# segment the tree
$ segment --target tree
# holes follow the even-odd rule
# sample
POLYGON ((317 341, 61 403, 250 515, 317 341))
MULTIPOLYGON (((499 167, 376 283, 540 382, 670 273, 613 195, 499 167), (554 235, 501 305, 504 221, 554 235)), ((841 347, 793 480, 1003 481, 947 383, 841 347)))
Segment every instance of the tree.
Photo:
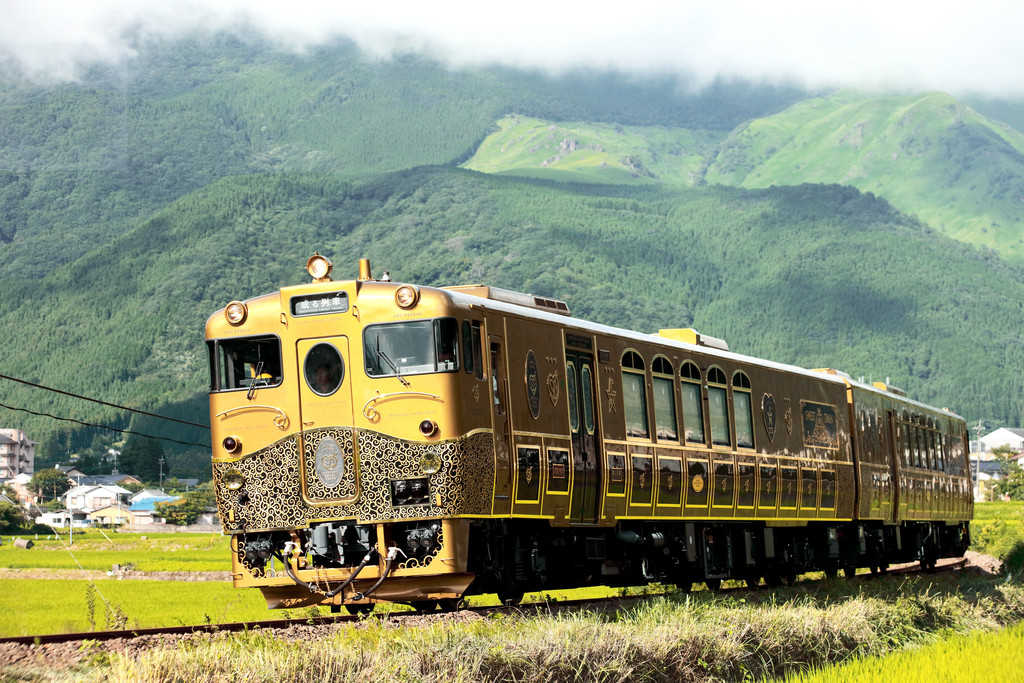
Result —
POLYGON ((160 461, 164 456, 164 451, 159 441, 153 438, 131 436, 128 440, 120 454, 119 463, 119 468, 122 472, 134 475, 141 480, 149 482, 157 481, 160 473, 160 461))
POLYGON ((4 502, 0 502, 0 531, 7 533, 13 532, 26 526, 26 521, 23 510, 14 504, 4 502))
POLYGON ((200 485, 193 491, 186 493, 179 499, 175 501, 156 503, 154 507, 155 514, 165 519, 168 523, 180 526, 185 526, 193 524, 197 521, 200 515, 215 506, 215 497, 211 483, 205 483, 200 485))
POLYGON ((29 488, 37 493, 41 498, 52 500, 63 496, 72 487, 72 483, 64 473, 54 468, 47 468, 35 472, 29 483, 29 488))
POLYGON ((1000 464, 1002 472, 1002 478, 996 482, 993 487, 995 494, 1001 497, 1005 496, 1012 500, 1024 500, 1024 470, 1017 460, 1012 459, 1018 455, 1016 451, 1006 446, 1002 446, 992 450, 996 458, 1000 464))

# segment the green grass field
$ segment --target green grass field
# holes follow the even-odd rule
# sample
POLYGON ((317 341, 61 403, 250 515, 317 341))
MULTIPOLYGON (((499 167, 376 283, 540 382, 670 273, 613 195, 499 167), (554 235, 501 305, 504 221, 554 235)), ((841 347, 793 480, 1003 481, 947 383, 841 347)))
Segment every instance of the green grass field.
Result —
POLYGON ((67 570, 80 569, 110 571, 113 564, 133 564, 136 570, 145 572, 218 571, 229 571, 231 567, 229 538, 220 534, 126 534, 106 532, 106 536, 95 530, 76 534, 70 546, 68 534, 62 534, 59 539, 52 535, 22 536, 33 541, 33 547, 27 550, 17 548, 12 544, 13 537, 3 537, 0 547, 0 568, 15 569, 56 569, 67 570))
POLYGON ((1024 624, 1019 624, 1001 631, 954 635, 937 643, 879 658, 863 658, 825 669, 816 669, 784 678, 784 683, 890 683, 894 681, 923 681, 967 683, 973 681, 1018 681, 1021 676, 1020 654, 1024 648, 1024 624))

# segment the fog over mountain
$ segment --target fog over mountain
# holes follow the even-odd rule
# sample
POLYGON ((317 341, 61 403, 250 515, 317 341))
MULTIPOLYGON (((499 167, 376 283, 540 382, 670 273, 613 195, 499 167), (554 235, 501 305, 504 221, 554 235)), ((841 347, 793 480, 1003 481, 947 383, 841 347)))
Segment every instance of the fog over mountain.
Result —
POLYGON ((974 94, 1011 98, 1024 96, 1024 76, 1016 66, 1024 62, 1024 43, 1017 34, 1024 23, 1024 5, 1010 0, 983 0, 968 4, 867 0, 854 4, 801 0, 782 0, 771 3, 731 0, 709 3, 650 0, 607 6, 571 2, 530 0, 499 5, 458 0, 439 2, 336 3, 313 0, 219 0, 213 4, 191 0, 144 1, 136 0, 0 0, 0 62, 38 80, 74 79, 83 59, 116 62, 131 56, 139 38, 171 38, 192 31, 232 30, 266 35, 287 49, 302 49, 344 34, 372 54, 386 56, 405 51, 425 52, 459 66, 496 63, 555 71, 586 66, 633 72, 674 72, 687 75, 697 84, 733 77, 791 83, 812 88, 847 86, 884 90, 940 90, 958 95, 974 94))

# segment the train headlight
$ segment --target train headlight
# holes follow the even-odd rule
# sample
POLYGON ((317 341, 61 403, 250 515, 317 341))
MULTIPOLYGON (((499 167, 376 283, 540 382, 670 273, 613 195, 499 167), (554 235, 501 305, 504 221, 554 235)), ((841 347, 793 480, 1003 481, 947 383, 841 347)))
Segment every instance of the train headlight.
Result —
POLYGON ((315 252, 313 256, 308 259, 306 268, 308 273, 315 282, 320 282, 329 281, 329 276, 334 266, 331 261, 315 252))
POLYGON ((412 285, 402 285, 395 291, 395 300, 397 305, 404 309, 410 309, 417 304, 419 296, 419 292, 418 288, 412 285))
POLYGON ((243 302, 237 301, 231 301, 225 308, 225 317, 228 323, 233 326, 241 325, 247 319, 247 307, 243 302))
POLYGON ((245 483, 244 475, 237 469, 230 469, 223 475, 221 480, 224 486, 229 490, 234 491, 240 489, 245 483))
POLYGON ((434 452, 426 451, 420 460, 420 466, 422 471, 426 474, 431 475, 436 473, 439 471, 441 464, 439 457, 434 452))

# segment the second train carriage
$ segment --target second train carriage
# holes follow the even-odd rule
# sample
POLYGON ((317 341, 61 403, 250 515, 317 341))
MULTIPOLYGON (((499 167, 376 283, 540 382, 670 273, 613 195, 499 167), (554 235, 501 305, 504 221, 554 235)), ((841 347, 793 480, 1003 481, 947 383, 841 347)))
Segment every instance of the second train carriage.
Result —
POLYGON ((482 286, 434 288, 374 280, 365 261, 357 281, 333 282, 328 261, 316 255, 308 264, 315 281, 226 307, 208 320, 215 483, 224 532, 232 535, 234 584, 260 587, 271 607, 327 604, 357 609, 377 599, 422 604, 488 591, 514 601, 525 591, 592 584, 626 585, 657 581, 716 586, 723 579, 782 581, 813 569, 831 572, 919 559, 926 564, 965 551, 972 508, 964 421, 953 413, 922 405, 883 385, 865 385, 833 370, 810 371, 732 353, 723 342, 685 329, 640 334, 571 318, 563 302, 482 286))

